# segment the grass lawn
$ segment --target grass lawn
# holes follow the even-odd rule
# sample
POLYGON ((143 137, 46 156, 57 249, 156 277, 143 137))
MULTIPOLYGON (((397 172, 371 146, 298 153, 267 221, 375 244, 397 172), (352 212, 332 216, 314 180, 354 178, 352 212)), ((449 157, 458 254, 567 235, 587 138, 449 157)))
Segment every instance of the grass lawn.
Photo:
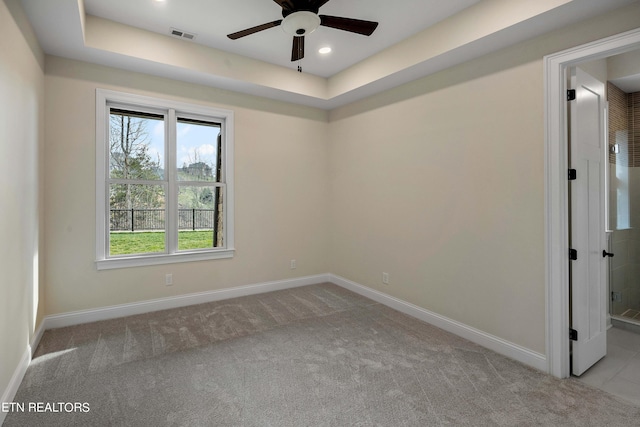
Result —
MULTIPOLYGON (((132 233, 126 232, 118 232, 116 233, 110 233, 110 255, 120 255, 146 253, 161 253, 165 251, 165 232, 136 232, 132 233)), ((205 231, 179 231, 178 242, 179 250, 184 250, 210 248, 213 246, 213 231, 209 230, 205 231)))

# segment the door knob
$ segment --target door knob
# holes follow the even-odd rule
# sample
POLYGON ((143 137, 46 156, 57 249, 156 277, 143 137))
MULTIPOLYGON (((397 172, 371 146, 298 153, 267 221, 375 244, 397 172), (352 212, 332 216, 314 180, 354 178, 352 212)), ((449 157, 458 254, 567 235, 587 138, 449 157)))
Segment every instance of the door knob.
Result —
POLYGON ((612 257, 615 255, 612 253, 610 253, 605 250, 603 250, 602 253, 603 257, 612 257))

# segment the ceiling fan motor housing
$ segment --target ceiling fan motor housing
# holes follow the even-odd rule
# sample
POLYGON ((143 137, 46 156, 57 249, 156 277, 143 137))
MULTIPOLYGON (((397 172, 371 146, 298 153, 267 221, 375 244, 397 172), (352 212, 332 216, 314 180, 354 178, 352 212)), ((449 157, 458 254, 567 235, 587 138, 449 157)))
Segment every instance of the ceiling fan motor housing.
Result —
POLYGON ((317 14, 311 11, 297 11, 292 13, 287 14, 284 18, 281 25, 284 32, 290 35, 300 37, 309 34, 314 31, 320 26, 321 20, 317 14))
POLYGON ((377 22, 334 16, 318 15, 320 8, 331 0, 272 0, 282 8, 282 14, 283 18, 269 22, 226 35, 230 39, 234 40, 275 27, 281 26, 284 32, 293 37, 291 61, 298 61, 304 57, 305 35, 312 33, 321 25, 327 27, 358 34, 370 36, 378 26, 377 22))

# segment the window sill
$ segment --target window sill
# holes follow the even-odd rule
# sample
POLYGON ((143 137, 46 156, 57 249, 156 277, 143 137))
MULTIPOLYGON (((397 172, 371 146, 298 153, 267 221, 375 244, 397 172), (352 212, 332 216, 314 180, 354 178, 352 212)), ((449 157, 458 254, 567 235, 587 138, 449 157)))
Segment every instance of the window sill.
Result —
POLYGON ((173 254, 159 254, 139 256, 100 259, 95 261, 97 270, 103 270, 145 266, 169 264, 173 263, 188 262, 232 258, 234 255, 234 248, 214 251, 181 253, 173 254))

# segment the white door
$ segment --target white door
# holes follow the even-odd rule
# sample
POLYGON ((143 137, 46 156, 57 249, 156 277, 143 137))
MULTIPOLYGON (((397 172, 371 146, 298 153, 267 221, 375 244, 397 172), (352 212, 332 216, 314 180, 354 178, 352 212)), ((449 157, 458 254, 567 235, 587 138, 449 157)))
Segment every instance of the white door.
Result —
POLYGON ((576 170, 576 179, 570 182, 571 216, 571 247, 577 251, 577 260, 571 261, 571 328, 577 331, 577 340, 572 341, 571 364, 573 374, 579 376, 599 360, 606 355, 606 320, 607 308, 606 285, 607 259, 603 251, 606 247, 605 224, 605 166, 606 156, 605 119, 604 115, 605 107, 604 84, 580 69, 573 68, 571 78, 571 88, 576 89, 576 99, 569 102, 570 126, 570 167, 576 170))

